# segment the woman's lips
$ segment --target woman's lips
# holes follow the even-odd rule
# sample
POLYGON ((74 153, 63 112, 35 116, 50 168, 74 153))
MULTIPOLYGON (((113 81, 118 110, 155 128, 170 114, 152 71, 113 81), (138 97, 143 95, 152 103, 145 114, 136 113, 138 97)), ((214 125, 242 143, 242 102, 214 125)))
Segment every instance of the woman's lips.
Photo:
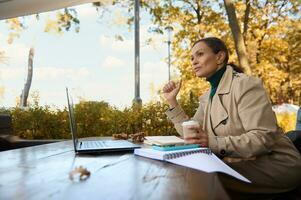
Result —
POLYGON ((193 69, 195 70, 193 71, 198 72, 201 68, 200 67, 197 67, 193 69))

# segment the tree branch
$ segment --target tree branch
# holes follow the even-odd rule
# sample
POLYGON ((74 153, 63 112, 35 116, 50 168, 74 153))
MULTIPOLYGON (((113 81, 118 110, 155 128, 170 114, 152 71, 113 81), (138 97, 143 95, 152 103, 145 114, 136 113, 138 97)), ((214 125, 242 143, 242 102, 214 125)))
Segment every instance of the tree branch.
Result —
POLYGON ((248 27, 248 25, 250 10, 251 7, 250 0, 246 0, 246 8, 244 18, 244 24, 243 35, 245 42, 246 40, 247 33, 248 27))

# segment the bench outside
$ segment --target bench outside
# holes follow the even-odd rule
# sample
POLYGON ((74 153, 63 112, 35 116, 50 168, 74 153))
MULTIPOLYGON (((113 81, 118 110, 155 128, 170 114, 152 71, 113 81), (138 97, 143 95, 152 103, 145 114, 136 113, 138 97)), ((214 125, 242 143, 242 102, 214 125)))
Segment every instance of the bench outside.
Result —
POLYGON ((14 136, 13 132, 12 119, 10 115, 8 114, 0 114, 0 151, 2 151, 20 148, 26 147, 39 145, 51 143, 56 142, 65 141, 63 140, 30 140, 22 139, 16 136, 14 136))

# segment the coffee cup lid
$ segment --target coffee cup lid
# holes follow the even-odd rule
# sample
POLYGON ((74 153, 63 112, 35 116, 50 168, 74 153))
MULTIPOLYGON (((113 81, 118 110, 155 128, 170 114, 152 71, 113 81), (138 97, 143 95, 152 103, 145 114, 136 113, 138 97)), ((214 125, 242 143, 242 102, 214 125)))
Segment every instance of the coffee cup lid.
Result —
POLYGON ((193 125, 199 125, 199 123, 198 122, 193 120, 188 120, 190 121, 186 121, 182 123, 182 126, 193 125))

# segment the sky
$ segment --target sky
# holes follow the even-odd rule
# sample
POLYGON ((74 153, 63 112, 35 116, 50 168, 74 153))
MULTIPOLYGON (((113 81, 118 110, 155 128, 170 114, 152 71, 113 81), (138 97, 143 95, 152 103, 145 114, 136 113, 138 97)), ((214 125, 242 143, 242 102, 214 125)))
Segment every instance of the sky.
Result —
MULTIPOLYGON (((20 95, 24 86, 27 74, 28 53, 32 45, 35 49, 33 72, 33 77, 30 92, 38 92, 40 98, 39 105, 48 105, 54 108, 62 108, 66 106, 65 86, 69 87, 74 98, 95 101, 105 101, 114 106, 121 108, 130 106, 134 97, 134 29, 130 30, 128 25, 122 23, 122 15, 127 11, 121 8, 111 7, 101 19, 98 15, 96 9, 90 4, 75 6, 80 20, 80 32, 78 33, 72 30, 63 34, 45 33, 44 29, 47 18, 54 18, 57 11, 48 12, 40 14, 40 20, 36 20, 33 15, 26 18, 27 29, 11 44, 7 44, 7 38, 10 31, 4 20, 0 21, 0 50, 5 51, 5 56, 9 59, 4 63, 0 63, 0 87, 4 88, 4 93, 0 100, 0 107, 16 107, 16 100, 20 95), (124 36, 124 41, 117 41, 114 35, 120 35, 124 36)), ((140 95, 144 104, 152 99, 158 99, 158 95, 155 91, 161 88, 168 81, 167 48, 167 34, 159 35, 148 32, 148 28, 153 25, 148 14, 141 10, 140 35, 140 95), (146 40, 151 37, 155 42, 150 45, 146 45, 146 40)), ((171 71, 172 76, 177 76, 177 72, 173 67, 171 71)))

